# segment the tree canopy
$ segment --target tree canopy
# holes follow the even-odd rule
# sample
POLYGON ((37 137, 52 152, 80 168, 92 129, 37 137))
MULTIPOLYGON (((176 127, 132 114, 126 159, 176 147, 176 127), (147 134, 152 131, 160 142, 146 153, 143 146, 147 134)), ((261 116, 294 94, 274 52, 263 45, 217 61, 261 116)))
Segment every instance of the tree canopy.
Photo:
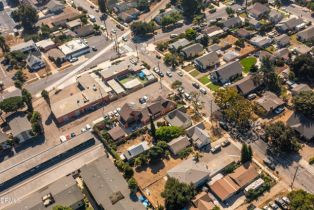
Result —
POLYGON ((136 35, 141 36, 149 34, 154 32, 155 28, 155 24, 152 22, 147 23, 147 22, 138 21, 133 23, 132 22, 131 29, 135 36, 136 35))
POLYGON ((297 57, 296 57, 292 63, 291 64, 291 69, 294 73, 297 78, 298 79, 302 81, 309 82, 313 82, 314 78, 314 61, 313 56, 309 55, 301 55, 297 57))
POLYGON ((185 33, 185 37, 189 40, 195 40, 197 35, 197 33, 194 29, 190 28, 186 30, 185 33))
POLYGON ((295 190, 297 191, 293 191, 288 194, 288 198, 290 199, 290 209, 293 210, 314 210, 314 195, 303 190, 295 190))
POLYGON ((300 149, 300 145, 293 130, 282 122, 280 121, 270 124, 266 127, 265 132, 265 136, 269 143, 270 147, 276 151, 283 151, 288 152, 293 151, 297 151, 300 149))
POLYGON ((164 191, 161 194, 164 199, 165 197, 165 208, 168 210, 174 210, 183 209, 193 197, 195 193, 194 186, 183 183, 180 183, 177 179, 173 178, 168 178, 167 182, 166 183, 164 191))
POLYGON ((15 112, 20 109, 24 108, 25 105, 22 97, 20 96, 15 96, 17 97, 12 97, 5 99, 4 100, 0 102, 0 109, 4 111, 5 112, 15 112))
POLYGON ((241 162, 244 163, 245 163, 252 160, 252 155, 253 157, 251 146, 250 146, 245 143, 242 144, 241 155, 241 162))
POLYGON ((38 20, 39 17, 35 8, 28 4, 21 4, 18 8, 18 9, 13 12, 12 13, 14 19, 22 24, 23 28, 27 30, 33 29, 38 20))
POLYGON ((294 106, 295 106, 295 110, 298 111, 303 114, 307 117, 314 119, 314 92, 312 91, 302 91, 293 98, 294 106))
POLYGON ((156 131, 156 136, 158 140, 160 140, 168 142, 175 138, 179 137, 179 136, 184 134, 184 129, 181 128, 176 126, 160 126, 156 131))
POLYGON ((215 102, 220 108, 223 114, 227 121, 232 122, 234 122, 237 127, 242 128, 246 128, 249 126, 249 122, 251 118, 252 109, 252 104, 246 99, 242 96, 238 94, 236 89, 234 88, 227 88, 225 89, 219 89, 219 90, 215 92, 215 102))
POLYGON ((53 210, 74 210, 70 207, 68 207, 60 205, 57 205, 53 207, 53 210))
POLYGON ((178 12, 173 12, 169 14, 162 17, 161 22, 161 26, 165 27, 166 26, 174 24, 180 20, 182 19, 182 15, 178 12))
POLYGON ((277 94, 280 93, 281 89, 281 85, 278 77, 274 70, 273 62, 267 57, 266 57, 262 59, 262 64, 260 68, 260 71, 263 72, 263 81, 266 88, 267 89, 277 94))
POLYGON ((181 4, 183 11, 184 15, 188 18, 193 18, 193 17, 201 12, 202 4, 202 0, 181 0, 181 4))

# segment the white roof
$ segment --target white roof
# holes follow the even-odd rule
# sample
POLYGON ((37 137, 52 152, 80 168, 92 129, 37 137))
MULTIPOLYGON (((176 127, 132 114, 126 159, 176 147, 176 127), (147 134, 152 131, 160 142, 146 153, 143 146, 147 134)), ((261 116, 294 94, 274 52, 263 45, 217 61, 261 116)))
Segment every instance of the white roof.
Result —
POLYGON ((128 151, 131 157, 134 157, 140 154, 149 149, 148 142, 146 141, 142 142, 140 144, 134 145, 130 147, 129 147, 127 151, 128 151))
POLYGON ((73 53, 84 49, 89 47, 83 40, 79 39, 74 39, 76 40, 72 40, 60 46, 59 47, 60 50, 66 55, 72 54, 73 53))
POLYGON ((48 39, 42 40, 38 42, 36 42, 36 46, 40 48, 44 48, 43 49, 50 46, 53 46, 55 44, 50 38, 48 39))
POLYGON ((140 79, 136 78, 134 79, 129 81, 123 84, 123 86, 127 89, 131 89, 139 86, 143 84, 138 80, 140 79))

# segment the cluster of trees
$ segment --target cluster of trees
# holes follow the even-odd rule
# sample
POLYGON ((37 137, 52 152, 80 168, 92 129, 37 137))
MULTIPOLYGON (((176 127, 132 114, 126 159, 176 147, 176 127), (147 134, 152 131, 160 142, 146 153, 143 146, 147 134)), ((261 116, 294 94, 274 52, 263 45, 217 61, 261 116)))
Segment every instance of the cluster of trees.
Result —
POLYGON ((35 8, 28 4, 21 4, 18 8, 18 9, 13 11, 12 14, 13 19, 17 22, 20 22, 24 29, 24 30, 29 31, 33 30, 34 29, 39 17, 35 8))
POLYGON ((241 154, 241 162, 244 163, 251 161, 252 161, 253 154, 251 146, 246 144, 247 143, 243 143, 242 145, 241 154))
POLYGON ((180 183, 177 179, 173 178, 168 178, 167 182, 166 183, 164 191, 161 194, 164 199, 165 197, 165 208, 168 210, 172 210, 183 209, 190 201, 194 196, 195 194, 195 190, 193 185, 191 184, 189 185, 184 183, 180 183))
POLYGON ((3 37, 1 33, 0 34, 0 47, 3 53, 4 52, 5 53, 10 51, 10 49, 6 42, 5 38, 3 37))
POLYGON ((314 81, 314 61, 313 56, 307 55, 301 55, 297 57, 296 57, 292 63, 291 64, 291 69, 294 73, 295 76, 298 80, 310 83, 314 81))
POLYGON ((74 210, 70 207, 59 205, 54 206, 52 209, 55 210, 74 210))
POLYGON ((294 104, 295 110, 301 113, 305 116, 309 118, 314 119, 314 92, 312 91, 302 91, 293 98, 293 102, 294 104))
POLYGON ((161 26, 164 27, 171 25, 176 23, 183 18, 181 14, 178 12, 173 12, 168 15, 164 15, 166 16, 162 17, 161 22, 161 26))
POLYGON ((283 122, 279 121, 280 122, 273 123, 266 126, 265 131, 265 136, 268 141, 268 143, 272 149, 276 151, 293 152, 297 152, 301 147, 301 146, 298 142, 298 138, 297 138, 295 133, 290 127, 286 126, 283 122))
POLYGON ((174 70, 176 67, 177 66, 178 66, 180 62, 180 57, 177 55, 173 53, 166 53, 163 59, 165 64, 168 66, 171 66, 174 70))
POLYGON ((252 109, 252 104, 246 99, 242 96, 238 94, 237 90, 234 88, 227 88, 225 89, 219 89, 219 90, 215 92, 214 97, 215 95, 215 102, 220 108, 225 118, 228 122, 234 123, 237 127, 241 129, 245 129, 249 127, 250 123, 251 115, 253 108, 252 109))
POLYGON ((197 33, 194 29, 190 28, 186 30, 185 33, 185 38, 191 41, 191 40, 195 40, 197 36, 197 33))
POLYGON ((131 29, 134 35, 139 36, 143 36, 149 34, 154 33, 155 27, 155 26, 154 22, 148 22, 148 23, 146 22, 139 21, 132 23, 131 28, 131 29))
POLYGON ((184 129, 181 128, 176 126, 160 126, 156 131, 156 136, 158 140, 162 141, 169 142, 173 139, 178 137, 184 134, 184 129))
POLYGON ((262 64, 259 70, 259 71, 263 73, 262 75, 263 75, 262 79, 266 89, 273 92, 277 94, 279 94, 281 90, 281 86, 278 75, 276 73, 274 69, 274 65, 272 61, 268 58, 270 57, 266 57, 262 59, 262 64))
POLYGON ((20 51, 15 51, 11 52, 7 52, 5 55, 5 59, 7 59, 8 60, 10 65, 20 68, 19 67, 23 68, 26 64, 25 60, 27 57, 27 55, 26 55, 20 51))
POLYGON ((128 180, 129 179, 134 175, 134 172, 131 166, 127 163, 120 159, 116 160, 114 161, 116 162, 114 162, 118 169, 122 172, 123 172, 124 177, 128 180))
POLYGON ((42 119, 40 113, 36 111, 34 111, 31 116, 30 121, 32 125, 32 131, 35 135, 39 135, 43 133, 42 124, 42 119))
POLYGON ((181 0, 181 8, 182 6, 184 16, 191 19, 195 16, 201 13, 201 12, 203 5, 203 1, 201 0, 181 0))
POLYGON ((141 11, 149 11, 149 4, 148 0, 138 0, 137 3, 137 8, 141 11))
POLYGON ((288 194, 288 198, 290 199, 290 209, 293 210, 313 210, 314 208, 314 194, 309 193, 303 190, 295 190, 297 191, 293 191, 288 194))

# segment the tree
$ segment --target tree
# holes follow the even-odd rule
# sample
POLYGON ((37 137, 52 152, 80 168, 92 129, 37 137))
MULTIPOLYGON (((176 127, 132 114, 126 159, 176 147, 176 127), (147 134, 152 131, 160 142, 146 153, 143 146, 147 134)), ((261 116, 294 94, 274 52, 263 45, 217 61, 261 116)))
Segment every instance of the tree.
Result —
POLYGON ((143 163, 141 157, 136 157, 134 160, 134 165, 135 167, 142 166, 143 163))
POLYGON ((201 101, 200 97, 200 93, 195 91, 194 91, 190 93, 191 99, 191 104, 195 113, 196 118, 201 116, 200 109, 202 109, 204 104, 205 103, 201 101))
POLYGON ((171 66, 174 70, 176 66, 179 65, 178 57, 174 54, 170 53, 166 53, 163 59, 165 64, 168 66, 171 66))
POLYGON ((175 89, 180 87, 181 85, 182 87, 182 82, 178 80, 176 80, 171 84, 171 88, 175 89))
POLYGON ((152 137, 153 137, 154 141, 156 140, 156 128, 152 117, 150 114, 150 125, 151 129, 150 129, 152 137))
POLYGON ((219 90, 215 92, 214 97, 215 95, 215 102, 220 108, 223 114, 227 121, 234 123, 238 128, 243 129, 247 129, 250 125, 250 119, 252 118, 251 114, 253 110, 253 107, 251 103, 246 99, 242 96, 238 94, 237 90, 234 88, 228 88, 224 89, 219 89, 219 90))
POLYGON ((53 207, 53 210, 74 210, 70 207, 68 207, 60 205, 57 205, 53 207))
POLYGON ((266 57, 262 59, 262 64, 260 68, 260 70, 263 74, 263 81, 266 88, 267 89, 277 94, 279 94, 281 90, 281 86, 277 75, 274 70, 273 64, 269 57, 266 57))
POLYGON ((154 22, 148 22, 148 23, 146 22, 138 21, 131 24, 131 31, 132 31, 134 35, 138 36, 142 36, 153 33, 155 29, 155 25, 154 22))
POLYGON ((29 112, 32 112, 33 111, 32 98, 31 94, 25 89, 22 89, 22 96, 23 100, 26 105, 29 112))
POLYGON ((165 198, 165 208, 168 210, 175 210, 182 209, 188 204, 195 194, 195 190, 192 184, 189 185, 184 183, 180 183, 177 179, 169 177, 167 181, 165 187, 164 191, 161 194, 162 197, 165 198))
POLYGON ((157 146, 163 149, 163 150, 167 150, 168 149, 168 145, 166 141, 158 141, 156 146, 157 146))
POLYGON ((156 136, 158 140, 160 140, 164 141, 169 142, 173 139, 178 137, 184 134, 184 129, 181 128, 176 126, 160 126, 156 131, 156 136))
POLYGON ((249 146, 245 143, 242 144, 241 155, 241 162, 244 163, 245 163, 252 160, 252 151, 249 146))
POLYGON ((245 47, 245 43, 243 39, 239 39, 235 42, 235 46, 236 45, 241 48, 245 47))
POLYGON ((302 91, 293 98, 293 102, 294 104, 295 110, 303 114, 303 115, 312 119, 314 119, 314 92, 312 91, 302 91))
POLYGON ((183 10, 183 13, 185 17, 190 18, 192 19, 193 17, 201 12, 202 2, 202 0, 181 0, 181 6, 183 10))
POLYGON ((268 141, 268 145, 274 150, 280 152, 280 151, 289 152, 295 151, 296 152, 300 149, 300 145, 296 136, 294 132, 290 127, 286 126, 283 122, 279 121, 272 124, 270 124, 266 127, 265 132, 265 136, 268 141))
POLYGON ((226 13, 230 16, 234 14, 235 13, 234 10, 230 7, 228 7, 224 10, 226 10, 226 13))
POLYGON ((137 8, 141 11, 149 11, 149 4, 148 0, 138 0, 137 4, 137 8))
POLYGON ((297 56, 291 64, 291 69, 294 73, 297 79, 302 80, 300 81, 311 82, 309 83, 313 82, 314 78, 314 61, 313 56, 306 54, 307 55, 303 55, 297 56))
POLYGON ((138 189, 138 186, 136 181, 133 177, 129 179, 128 182, 128 186, 131 191, 131 193, 136 193, 138 189))
POLYGON ((42 118, 40 113, 36 111, 35 110, 32 114, 30 121, 31 123, 40 122, 41 122, 42 118))
POLYGON ((148 154, 148 156, 151 162, 157 161, 164 155, 164 151, 161 147, 157 146, 153 146, 153 147, 149 149, 148 154))
POLYGON ((41 95, 49 106, 50 106, 50 99, 48 91, 44 89, 43 91, 42 89, 41 95))
POLYGON ((288 194, 288 198, 290 199, 290 204, 289 206, 291 210, 313 210, 314 208, 314 194, 309 193, 303 190, 295 190, 297 191, 293 191, 288 194))
POLYGON ((32 124, 32 132, 36 134, 37 135, 41 134, 42 132, 42 126, 37 122, 33 123, 32 124))
POLYGON ((206 34, 202 36, 200 40, 199 39, 200 45, 201 43, 204 47, 205 48, 208 46, 209 42, 209 36, 206 34))
POLYGON ((86 15, 84 15, 80 17, 80 19, 83 24, 87 24, 88 23, 88 19, 86 15))
POLYGON ((199 161, 202 156, 202 154, 198 152, 194 152, 193 154, 193 158, 196 162, 200 162, 199 161))
POLYGON ((44 24, 42 24, 40 30, 41 30, 41 34, 43 38, 48 38, 50 36, 51 32, 51 31, 48 25, 44 24))
POLYGON ((0 102, 0 109, 7 113, 10 112, 15 112, 20 109, 24 108, 25 105, 22 97, 18 96, 14 97, 7 98, 5 99, 0 102))
POLYGON ((191 40, 195 40, 197 35, 197 33, 194 29, 190 28, 185 31, 185 35, 186 39, 191 40))
POLYGON ((10 49, 6 42, 4 37, 0 34, 0 47, 4 53, 7 52, 11 51, 10 50, 10 49))
POLYGON ((99 8, 102 13, 105 13, 107 10, 106 4, 106 0, 98 0, 98 2, 99 8))
POLYGON ((37 22, 39 17, 35 8, 28 4, 21 4, 18 8, 18 9, 12 12, 13 18, 19 22, 21 22, 22 26, 23 26, 24 30, 28 30, 28 31, 32 30, 37 22))

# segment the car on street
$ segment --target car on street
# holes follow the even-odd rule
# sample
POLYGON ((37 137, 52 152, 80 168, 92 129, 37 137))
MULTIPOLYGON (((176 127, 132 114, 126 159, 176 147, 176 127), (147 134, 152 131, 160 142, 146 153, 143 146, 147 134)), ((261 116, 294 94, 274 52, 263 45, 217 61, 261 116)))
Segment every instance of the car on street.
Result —
POLYGON ((117 32, 117 30, 113 28, 111 31, 112 34, 116 34, 117 32))
POLYGON ((191 94, 185 93, 184 94, 185 99, 190 100, 192 99, 190 95, 191 94))
POLYGON ((160 72, 157 74, 161 77, 164 77, 164 73, 160 72))
POLYGON ((100 12, 99 9, 94 10, 98 13, 100 12))
POLYGON ((168 77, 172 77, 172 72, 171 71, 167 71, 166 74, 168 77))
POLYGON ((230 143, 229 139, 227 139, 223 141, 221 145, 222 147, 226 147, 231 144, 230 143))
POLYGON ((60 135, 60 142, 62 143, 68 140, 67 139, 63 134, 61 137, 60 135))
POLYGON ((81 129, 81 133, 82 133, 86 132, 86 128, 85 127, 81 129))
POLYGON ((146 103, 149 99, 149 97, 144 95, 144 96, 139 99, 139 102, 142 104, 146 103))
POLYGON ((284 196, 283 198, 282 196, 282 199, 285 203, 289 205, 290 203, 290 199, 288 197, 284 196))
POLYGON ((71 138, 73 138, 77 135, 73 132, 70 134, 71 138))
POLYGON ((124 27, 119 24, 117 24, 116 27, 122 31, 124 31, 124 27))
POLYGON ((122 40, 126 42, 127 40, 128 42, 128 40, 127 36, 122 36, 122 40))
POLYGON ((220 127, 226 131, 229 131, 229 129, 228 125, 224 122, 220 121, 219 124, 220 127))
POLYGON ((206 93, 207 95, 207 91, 202 87, 199 89, 201 93, 205 95, 206 93))
POLYGON ((201 88, 200 87, 200 86, 197 82, 193 82, 192 85, 193 86, 197 89, 201 88))
POLYGON ((86 126, 86 130, 91 130, 91 126, 88 124, 86 124, 85 128, 86 126))
POLYGON ((184 94, 184 90, 183 87, 180 87, 177 89, 179 93, 184 94))
POLYGON ((121 109, 119 106, 117 109, 116 107, 116 111, 119 113, 120 113, 121 109))
POLYGON ((247 97, 248 100, 252 100, 256 98, 257 96, 257 95, 253 93, 254 94, 249 94, 247 97))
POLYGON ((178 34, 170 34, 170 38, 172 39, 178 37, 178 34))
POLYGON ((272 202, 270 202, 269 205, 273 210, 278 210, 279 208, 279 207, 276 203, 272 202))
POLYGON ((73 57, 69 59, 69 62, 72 63, 78 61, 78 58, 77 57, 73 57))
POLYGON ((279 205, 282 209, 287 210, 288 209, 288 205, 284 202, 285 201, 280 198, 276 198, 275 201, 276 204, 279 205))
POLYGON ((92 50, 95 51, 97 51, 97 48, 94 46, 92 46, 92 50))
POLYGON ((158 67, 154 67, 153 70, 154 72, 158 74, 160 71, 158 67))
POLYGON ((267 205, 263 207, 263 210, 272 210, 272 208, 267 205))
POLYGON ((182 77, 184 76, 182 75, 184 75, 182 71, 178 71, 177 74, 182 77))
POLYGON ((216 153, 220 151, 221 151, 221 145, 216 145, 216 146, 211 148, 210 150, 212 153, 216 153))
POLYGON ((276 167, 272 160, 268 158, 265 158, 263 161, 263 162, 266 166, 272 170, 275 170, 275 166, 276 167))

